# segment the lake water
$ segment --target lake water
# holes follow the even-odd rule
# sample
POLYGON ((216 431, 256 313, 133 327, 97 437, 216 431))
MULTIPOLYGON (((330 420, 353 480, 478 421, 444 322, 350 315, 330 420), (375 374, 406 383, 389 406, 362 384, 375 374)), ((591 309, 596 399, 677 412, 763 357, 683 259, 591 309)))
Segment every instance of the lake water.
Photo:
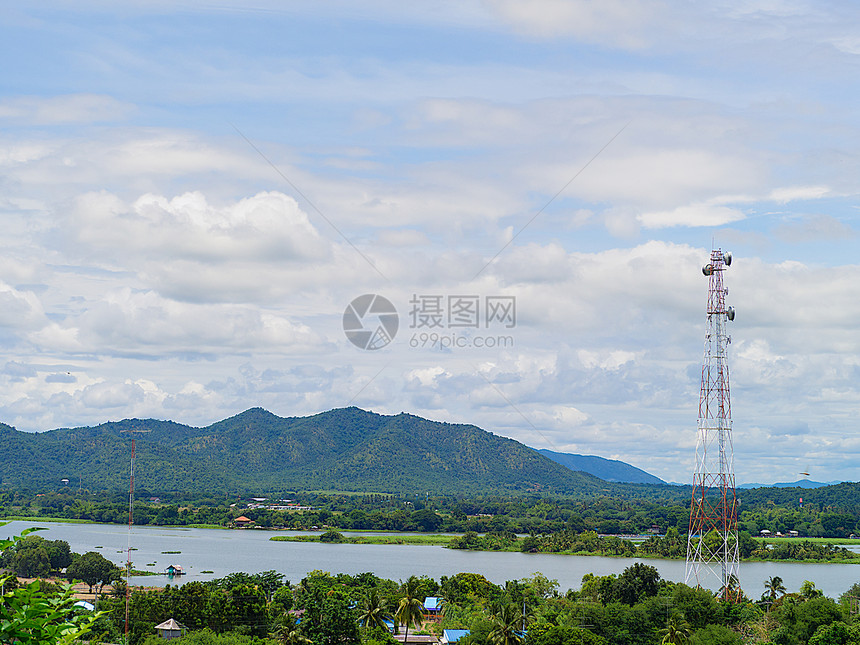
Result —
MULTIPOLYGON (((665 580, 684 581, 684 562, 679 560, 635 559, 499 552, 476 552, 446 549, 440 546, 401 545, 361 545, 287 542, 273 542, 268 539, 274 535, 297 535, 293 532, 152 527, 134 527, 131 537, 133 567, 141 570, 164 571, 169 564, 180 565, 188 574, 171 580, 164 576, 132 577, 132 583, 156 586, 217 578, 238 571, 253 573, 274 569, 295 584, 311 570, 353 574, 369 571, 383 578, 404 580, 411 575, 426 575, 436 579, 462 572, 480 573, 495 583, 527 577, 538 571, 559 582, 561 591, 579 589, 583 575, 590 572, 599 575, 618 574, 634 562, 643 562, 657 568, 665 580), (174 555, 164 551, 180 551, 174 555)), ((804 580, 810 580, 829 597, 836 598, 855 582, 860 582, 860 566, 848 564, 758 563, 741 563, 740 584, 750 598, 756 598, 764 591, 763 580, 779 575, 789 591, 797 591, 804 580)), ((45 538, 67 540, 73 552, 97 551, 120 566, 125 567, 128 528, 120 525, 80 524, 49 522, 37 523, 16 521, 0 528, 0 536, 8 537, 35 525, 49 529, 38 533, 45 538)))

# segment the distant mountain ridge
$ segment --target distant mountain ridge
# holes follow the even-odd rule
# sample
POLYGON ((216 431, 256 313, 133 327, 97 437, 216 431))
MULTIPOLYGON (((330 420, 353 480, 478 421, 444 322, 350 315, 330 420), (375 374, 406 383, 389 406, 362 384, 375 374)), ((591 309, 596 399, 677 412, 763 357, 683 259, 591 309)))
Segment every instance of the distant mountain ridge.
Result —
POLYGON ((778 482, 773 484, 751 483, 738 484, 737 488, 741 489, 764 488, 796 488, 812 489, 824 487, 842 483, 841 480, 837 480, 828 482, 819 482, 803 479, 792 482, 778 482))
POLYGON ((327 411, 313 416, 282 418, 258 407, 200 429, 168 421, 133 419, 81 428, 65 428, 38 433, 25 433, 0 423, 0 483, 23 488, 54 486, 64 477, 93 489, 126 490, 128 485, 131 432, 135 433, 137 451, 136 486, 153 491, 246 492, 260 491, 327 490, 371 492, 425 491, 434 494, 521 493, 594 494, 615 486, 583 472, 574 472, 522 444, 471 425, 440 423, 403 413, 388 417, 352 407, 327 411))
POLYGON ((606 481, 615 482, 654 484, 666 484, 666 482, 647 472, 624 462, 617 460, 612 460, 597 456, 591 456, 568 453, 560 453, 540 448, 539 453, 556 462, 572 470, 586 472, 606 481))

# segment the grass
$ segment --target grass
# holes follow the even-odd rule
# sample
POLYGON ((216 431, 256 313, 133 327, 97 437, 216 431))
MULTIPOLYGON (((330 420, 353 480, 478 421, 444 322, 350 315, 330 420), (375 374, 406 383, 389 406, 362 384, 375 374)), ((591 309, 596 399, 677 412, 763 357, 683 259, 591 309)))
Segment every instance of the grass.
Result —
POLYGON ((2 522, 5 523, 12 521, 20 521, 54 523, 94 524, 98 523, 90 520, 70 518, 58 518, 39 516, 19 516, 11 515, 2 518, 2 522))

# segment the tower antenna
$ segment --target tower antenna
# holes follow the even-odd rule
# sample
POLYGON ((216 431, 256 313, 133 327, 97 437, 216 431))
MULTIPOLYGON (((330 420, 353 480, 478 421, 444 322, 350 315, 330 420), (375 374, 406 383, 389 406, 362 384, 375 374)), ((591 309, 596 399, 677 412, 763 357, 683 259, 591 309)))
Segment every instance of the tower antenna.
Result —
POLYGON ((131 589, 130 582, 130 578, 132 565, 131 558, 131 538, 133 523, 133 510, 135 475, 136 453, 136 442, 135 433, 149 432, 149 430, 137 429, 127 429, 120 432, 131 434, 130 484, 129 489, 129 501, 128 522, 127 547, 125 609, 125 645, 129 645, 129 618, 131 589))
POLYGON ((130 545, 133 520, 134 480, 136 455, 136 441, 134 435, 132 435, 131 455, 130 466, 130 483, 129 502, 128 525, 127 550, 126 575, 125 622, 125 644, 128 645, 129 641, 129 619, 130 597, 130 589, 131 559, 130 555, 131 547, 130 545))
POLYGON ((716 249, 711 251, 710 262, 701 269, 709 280, 707 314, 699 407, 695 470, 693 476, 689 534, 687 548, 685 582, 701 587, 717 581, 720 587, 719 594, 723 599, 736 600, 741 594, 738 581, 739 563, 737 520, 737 502, 733 464, 732 423, 727 349, 732 340, 727 333, 727 323, 735 319, 735 309, 724 304, 728 290, 724 285, 723 273, 732 264, 732 254, 716 249))

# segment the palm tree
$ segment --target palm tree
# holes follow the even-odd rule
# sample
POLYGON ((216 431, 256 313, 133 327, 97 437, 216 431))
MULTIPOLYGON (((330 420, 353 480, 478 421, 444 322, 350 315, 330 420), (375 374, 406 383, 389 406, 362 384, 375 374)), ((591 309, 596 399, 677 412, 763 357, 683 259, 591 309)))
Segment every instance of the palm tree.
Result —
POLYGON ((521 631, 523 624, 523 615, 517 606, 512 603, 508 603, 499 607, 492 617, 494 628, 488 633, 488 642, 492 645, 522 645, 523 641, 523 635, 521 631))
POLYGON ((273 633, 274 638, 282 645, 311 645, 313 641, 300 632, 298 624, 298 619, 293 614, 284 614, 279 620, 277 625, 273 633))
POLYGON ((120 579, 113 583, 111 595, 112 594, 114 598, 125 598, 127 590, 127 585, 126 580, 120 579))
POLYGON ((359 616, 359 624, 367 628, 387 628, 386 620, 390 620, 391 617, 387 609, 387 604, 384 599, 380 597, 376 589, 370 589, 363 600, 361 612, 359 616))
POLYGON ((743 593, 740 587, 738 577, 734 574, 730 574, 726 583, 720 589, 717 595, 720 599, 738 603, 741 597, 742 597, 743 593))
POLYGON ((406 627, 403 644, 407 644, 409 626, 419 626, 423 620, 423 602, 417 597, 419 581, 415 576, 410 576, 401 588, 402 595, 395 614, 395 618, 396 622, 406 627))
POLYGON ((665 629, 661 630, 663 637, 661 641, 661 645, 683 645, 689 642, 691 633, 690 626, 680 615, 674 613, 667 621, 667 625, 665 629))
POLYGON ((783 583, 783 580, 778 576, 773 576, 764 582, 765 589, 767 594, 772 601, 779 597, 784 596, 787 590, 783 583))

